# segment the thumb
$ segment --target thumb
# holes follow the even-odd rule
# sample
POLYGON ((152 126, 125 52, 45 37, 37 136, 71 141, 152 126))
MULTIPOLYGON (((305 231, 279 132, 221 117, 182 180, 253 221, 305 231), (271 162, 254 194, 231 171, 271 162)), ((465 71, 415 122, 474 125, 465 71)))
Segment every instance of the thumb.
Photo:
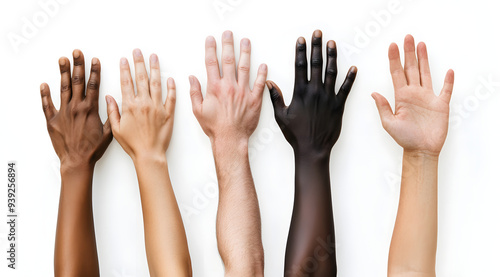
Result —
POLYGON ((373 94, 372 92, 372 96, 375 101, 381 120, 383 126, 384 126, 385 129, 387 125, 388 124, 394 119, 394 115, 391 107, 386 98, 378 93, 374 92, 373 94))
POLYGON ((201 107, 203 101, 203 97, 201 91, 201 86, 198 80, 195 76, 189 76, 190 88, 190 93, 192 105, 193 112, 196 114, 198 113, 201 107))
POLYGON ((110 129, 115 133, 118 129, 119 131, 120 119, 120 115, 117 103, 113 97, 107 94, 106 99, 107 107, 108 119, 104 125, 106 128, 106 124, 109 124, 111 128, 110 129))
POLYGON ((273 81, 267 81, 266 84, 269 90, 270 94, 271 102, 272 102, 275 113, 281 112, 282 110, 286 108, 281 90, 280 89, 273 81))

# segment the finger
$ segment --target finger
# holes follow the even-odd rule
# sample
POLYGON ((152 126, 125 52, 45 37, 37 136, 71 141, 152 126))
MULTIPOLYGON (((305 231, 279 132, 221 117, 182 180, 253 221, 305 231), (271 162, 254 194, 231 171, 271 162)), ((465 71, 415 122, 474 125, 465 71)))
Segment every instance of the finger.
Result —
POLYGON ((415 46, 414 39, 411 35, 407 35, 404 42, 405 62, 404 71, 409 85, 420 85, 420 79, 417 61, 415 53, 415 46))
POLYGON ((256 97, 261 98, 262 98, 263 90, 264 92, 267 77, 268 69, 266 64, 261 64, 259 67, 256 80, 255 81, 252 89, 252 93, 255 94, 256 97))
POLYGON ((176 86, 173 78, 168 78, 167 83, 167 97, 164 106, 167 111, 169 114, 173 115, 175 110, 176 96, 176 86))
POLYGON ((109 121, 110 127, 111 125, 112 132, 116 135, 119 130, 121 117, 120 115, 118 106, 115 100, 112 96, 108 95, 106 96, 107 110, 108 118, 107 122, 109 121))
POLYGON ((432 89, 432 81, 429 64, 427 51, 425 43, 421 42, 420 42, 417 47, 418 62, 419 66, 420 78, 420 84, 424 87, 430 89, 432 89))
POLYGON ((331 40, 327 42, 327 60, 325 78, 325 83, 326 91, 330 93, 334 93, 337 74, 337 52, 336 45, 335 41, 331 40))
POLYGON ((385 97, 375 92, 371 94, 373 95, 372 96, 375 101, 383 127, 387 130, 387 126, 391 123, 394 118, 394 115, 391 107, 389 103, 385 97))
POLYGON ((245 38, 241 40, 240 47, 240 58, 238 64, 238 84, 242 87, 248 87, 249 85, 250 68, 251 64, 250 60, 251 56, 251 47, 250 40, 246 38, 245 38))
POLYGON ((397 45, 398 44, 392 43, 389 48, 388 56, 389 58, 390 68, 394 89, 398 89, 407 85, 407 82, 403 67, 402 67, 400 59, 399 49, 397 45))
POLYGON ((59 60, 59 64, 61 77, 61 84, 60 88, 61 92, 61 104, 60 109, 62 109, 68 104, 71 99, 72 95, 71 84, 71 75, 70 64, 69 60, 65 57, 61 57, 59 60))
POLYGON ((199 111, 200 111, 202 106, 203 98, 201 91, 201 86, 198 80, 195 76, 189 76, 190 86, 190 95, 192 104, 192 108, 195 115, 197 115, 199 111))
POLYGON ((150 97, 149 88, 149 81, 144 60, 142 53, 139 49, 135 49, 133 52, 134 64, 135 74, 135 78, 137 90, 137 96, 142 97, 150 97))
POLYGON ((296 48, 295 71, 295 85, 303 85, 307 84, 308 80, 308 75, 307 77, 308 72, 307 70, 306 43, 305 39, 303 37, 299 37, 296 44, 296 48))
POLYGON ((341 87, 337 96, 344 102, 346 101, 347 97, 349 94, 355 80, 357 73, 357 68, 353 65, 349 70, 345 79, 341 87))
POLYGON ((150 57, 150 85, 151 97, 154 103, 157 104, 161 105, 162 101, 161 75, 160 67, 158 58, 156 54, 152 54, 150 57))
POLYGON ((42 83, 40 87, 41 98, 43 111, 47 121, 48 121, 53 118, 57 111, 54 106, 51 97, 50 89, 48 85, 46 83, 42 83))
POLYGON ((233 35, 231 31, 225 31, 222 36, 222 56, 221 58, 222 62, 222 66, 223 78, 227 78, 230 80, 235 80, 235 65, 234 46, 233 35))
POLYGON ((109 145, 113 137, 111 124, 110 121, 109 116, 108 118, 104 124, 103 127, 103 142, 101 142, 105 145, 109 145))
POLYGON ((449 103, 451 99, 453 89, 454 85, 454 71, 450 69, 447 73, 445 79, 444 85, 443 88, 440 93, 439 97, 443 98, 447 103, 449 103))
POLYGON ((85 68, 84 55, 79 49, 73 51, 73 64, 72 87, 72 99, 82 100, 85 96, 85 68))
POLYGON ((121 58, 120 63, 120 79, 122 95, 122 99, 126 101, 131 99, 135 97, 135 93, 129 65, 128 60, 125 58, 121 58))
POLYGON ((286 107, 281 90, 280 89, 273 81, 267 81, 266 83, 269 90, 270 94, 271 101, 275 112, 275 114, 280 114, 286 107))
POLYGON ((320 30, 316 30, 313 34, 312 40, 311 61, 311 82, 317 84, 321 84, 323 79, 322 72, 323 65, 322 48, 322 33, 320 30))
POLYGON ((100 81, 100 75, 101 67, 100 62, 97 58, 93 58, 92 60, 91 71, 87 87, 87 90, 86 101, 90 101, 91 104, 96 105, 98 104, 99 93, 100 81))
POLYGON ((205 47, 205 61, 207 73, 207 78, 209 81, 212 80, 219 80, 220 78, 220 72, 216 51, 216 42, 214 38, 215 37, 210 36, 206 38, 205 47))

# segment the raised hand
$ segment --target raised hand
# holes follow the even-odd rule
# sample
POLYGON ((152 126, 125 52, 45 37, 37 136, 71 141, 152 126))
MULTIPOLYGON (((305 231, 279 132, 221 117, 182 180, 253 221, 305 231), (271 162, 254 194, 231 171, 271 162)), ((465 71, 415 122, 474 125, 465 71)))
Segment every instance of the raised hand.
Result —
POLYGON ((316 30, 312 38, 311 64, 311 79, 308 81, 308 65, 306 55, 306 43, 304 38, 299 38, 296 45, 295 78, 295 86, 292 100, 289 106, 285 105, 281 91, 275 83, 271 81, 267 82, 270 92, 276 119, 285 137, 297 154, 311 152, 329 156, 331 149, 339 137, 341 129, 343 112, 346 100, 355 79, 357 71, 356 67, 351 67, 338 93, 335 93, 335 86, 337 75, 337 49, 334 41, 327 41, 327 58, 324 81, 322 72, 323 66, 322 43, 322 31, 316 30))
POLYGON ((306 43, 304 38, 299 38, 296 44, 295 73, 295 88, 290 106, 285 106, 281 90, 271 81, 267 81, 276 119, 285 137, 292 147, 295 155, 295 190, 293 210, 286 250, 284 276, 336 276, 337 271, 336 258, 334 225, 331 196, 329 165, 331 149, 339 137, 342 123, 342 118, 346 100, 355 79, 357 71, 356 67, 351 67, 339 92, 335 94, 335 85, 337 74, 337 53, 335 41, 327 42, 327 57, 325 77, 323 81, 322 31, 316 30, 313 35, 310 66, 311 70, 311 79, 307 78, 308 65, 306 55, 306 43))
POLYGON ((85 85, 85 63, 83 53, 76 49, 73 53, 73 74, 71 74, 70 63, 68 59, 64 57, 59 59, 61 78, 61 100, 60 111, 56 110, 52 102, 50 90, 47 84, 43 83, 40 88, 41 92, 43 110, 47 121, 47 127, 54 148, 61 162, 61 190, 56 235, 54 259, 54 270, 55 276, 99 276, 99 268, 93 219, 92 202, 92 182, 95 163, 101 158, 112 139, 111 127, 108 120, 103 126, 98 113, 98 105, 100 78, 100 61, 96 58, 92 58, 91 72, 87 87, 85 85))
POLYGON ((449 105, 453 88, 454 78, 454 72, 450 69, 445 78, 444 85, 438 97, 433 91, 426 45, 422 42, 418 44, 417 49, 418 61, 415 52, 414 38, 409 34, 405 39, 404 45, 405 59, 404 69, 401 64, 398 46, 394 43, 389 46, 389 57, 390 67, 395 93, 395 110, 394 114, 385 97, 377 93, 372 94, 378 108, 383 127, 394 139, 398 144, 408 151, 420 151, 436 155, 440 152, 447 134, 449 117, 449 105))
POLYGON ((147 258, 151 276, 192 276, 192 270, 187 241, 182 220, 170 179, 169 174, 166 153, 172 134, 175 104, 175 84, 173 79, 169 78, 167 82, 168 95, 165 102, 162 101, 161 75, 158 57, 154 53, 150 57, 150 79, 148 75, 143 56, 139 49, 133 50, 137 94, 135 91, 127 59, 122 58, 120 62, 120 74, 123 105, 121 117, 116 102, 111 96, 107 96, 108 112, 114 136, 133 161, 136 169, 141 197, 147 258))
POLYGON ((112 135, 110 125, 108 121, 103 125, 98 113, 98 103, 100 79, 100 61, 96 58, 92 59, 91 72, 87 87, 85 85, 85 66, 83 53, 78 49, 73 52, 74 61, 73 74, 71 74, 70 61, 65 57, 60 58, 59 62, 61 77, 61 103, 59 112, 56 110, 51 99, 51 93, 48 85, 44 83, 40 86, 43 110, 46 118, 48 131, 54 148, 61 162, 61 167, 70 167, 82 165, 93 166, 102 156, 112 139, 112 135))
POLYGON ((190 76, 192 105, 194 114, 198 120, 202 128, 211 141, 219 184, 219 204, 216 227, 219 252, 225 267, 225 276, 264 276, 264 256, 262 244, 259 207, 248 158, 248 140, 258 124, 267 72, 267 68, 265 64, 260 65, 253 88, 249 87, 250 71, 250 56, 251 48, 249 39, 242 39, 240 50, 240 59, 236 70, 233 35, 230 31, 225 31, 222 37, 222 78, 220 74, 219 65, 216 54, 216 43, 214 37, 208 37, 205 46, 206 55, 205 60, 208 80, 206 96, 202 96, 200 83, 194 76, 190 76))

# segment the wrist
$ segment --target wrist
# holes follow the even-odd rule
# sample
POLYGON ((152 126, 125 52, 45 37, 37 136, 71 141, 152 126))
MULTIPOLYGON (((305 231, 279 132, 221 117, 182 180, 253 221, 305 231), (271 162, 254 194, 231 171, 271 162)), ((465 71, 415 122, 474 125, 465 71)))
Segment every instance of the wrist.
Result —
POLYGON ((61 161, 60 170, 62 176, 77 174, 79 175, 84 174, 88 174, 92 175, 94 171, 95 164, 93 163, 88 163, 82 162, 78 163, 74 162, 61 161))
POLYGON ((297 148, 293 148, 294 152, 294 155, 296 162, 304 162, 317 164, 320 163, 329 163, 330 157, 331 149, 327 150, 319 150, 310 148, 296 147, 297 148))
POLYGON ((403 149, 403 156, 409 158, 415 158, 420 159, 422 158, 427 159, 431 159, 435 160, 439 159, 440 152, 424 150, 416 149, 403 149))
POLYGON ((143 154, 134 155, 132 158, 133 162, 136 167, 143 165, 150 165, 154 164, 161 165, 165 165, 167 164, 166 155, 165 153, 141 153, 143 154))
POLYGON ((214 154, 218 153, 223 154, 223 153, 228 154, 239 155, 244 154, 248 155, 248 138, 233 139, 231 138, 220 137, 218 138, 211 138, 211 143, 214 154))

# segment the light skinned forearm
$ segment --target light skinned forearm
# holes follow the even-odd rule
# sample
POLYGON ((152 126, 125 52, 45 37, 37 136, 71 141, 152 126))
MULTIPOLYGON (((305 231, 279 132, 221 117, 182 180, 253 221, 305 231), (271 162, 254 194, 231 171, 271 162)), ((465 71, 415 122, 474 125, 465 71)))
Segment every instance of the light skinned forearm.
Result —
POLYGON ((135 157, 134 162, 139 183, 143 214, 145 233, 146 250, 151 277, 162 276, 192 276, 191 264, 187 241, 182 220, 169 176, 167 161, 165 155, 148 155, 141 157, 135 157))
POLYGON ((435 276, 435 265, 437 242, 437 198, 438 154, 419 151, 409 151, 405 150, 403 156, 403 163, 401 189, 399 206, 389 253, 388 276, 409 276, 422 277, 435 276))
POLYGON ((92 182, 94 167, 90 165, 81 166, 76 168, 61 165, 61 190, 56 235, 54 261, 55 276, 99 276, 99 268, 97 250, 95 239, 92 205, 92 182))
POLYGON ((216 225, 217 238, 219 251, 225 266, 226 276, 263 276, 264 258, 261 236, 261 227, 259 206, 250 167, 248 155, 248 140, 233 141, 229 140, 213 140, 212 145, 219 186, 219 204, 216 225))

